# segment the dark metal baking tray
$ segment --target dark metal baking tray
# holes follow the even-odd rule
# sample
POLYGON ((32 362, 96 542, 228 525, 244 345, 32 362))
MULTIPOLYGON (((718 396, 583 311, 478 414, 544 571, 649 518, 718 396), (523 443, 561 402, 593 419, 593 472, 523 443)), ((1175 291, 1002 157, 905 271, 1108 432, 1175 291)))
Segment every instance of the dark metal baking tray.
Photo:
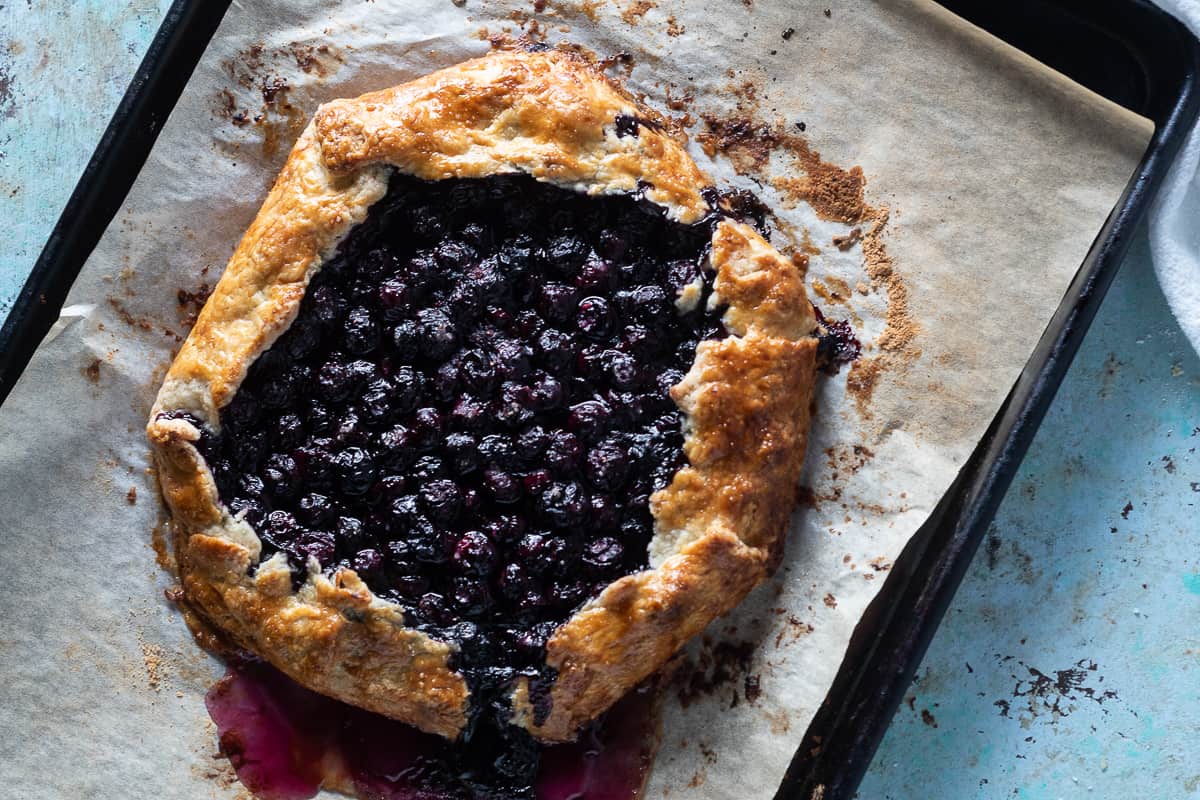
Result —
POLYGON ((842 666, 792 762, 775 800, 850 800, 854 793, 1023 457, 1127 251, 1132 238, 1200 110, 1200 43, 1179 22, 1145 0, 940 0, 943 6, 1101 95, 1154 121, 1155 132, 1142 159, 1094 242, 1018 380, 974 452, 929 519, 906 546, 880 592, 859 623, 842 666))
POLYGON ((160 130, 170 114, 229 5, 230 0, 175 0, 167 13, 21 291, 0 329, 0 405, 7 397, 35 351, 58 316, 72 283, 123 202, 150 152, 160 130))
MULTIPOLYGON (((1151 119, 1157 128, 1144 157, 1096 239, 1018 381, 966 465, 928 521, 908 544, 854 634, 847 658, 792 763, 776 800, 847 800, 853 794, 1037 428, 1181 143, 1200 110, 1200 44, 1176 21, 1145 0, 942 0, 942 5, 1103 96, 1151 119)), ((0 332, 0 403, 7 395, 59 313, 71 284, 122 202, 229 4, 229 0, 175 0, 0 332)))

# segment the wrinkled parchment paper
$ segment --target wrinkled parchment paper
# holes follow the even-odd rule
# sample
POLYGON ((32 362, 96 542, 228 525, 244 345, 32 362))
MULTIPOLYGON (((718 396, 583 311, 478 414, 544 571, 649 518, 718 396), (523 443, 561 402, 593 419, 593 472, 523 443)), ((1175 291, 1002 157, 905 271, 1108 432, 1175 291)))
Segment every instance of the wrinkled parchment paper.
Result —
POLYGON ((773 155, 745 177, 692 143, 700 163, 718 177, 758 191, 783 218, 775 242, 809 251, 817 301, 832 318, 852 318, 878 371, 825 378, 787 557, 777 576, 688 650, 696 673, 667 699, 661 752, 647 789, 649 798, 770 798, 842 660, 852 630, 901 549, 953 478, 1010 387, 1148 140, 1150 125, 1107 104, 926 3, 910 0, 826 3, 566 0, 529 3, 435 0, 235 0, 126 202, 83 271, 56 326, 0 413, 0 610, 0 783, 6 796, 28 798, 230 798, 241 790, 217 748, 201 698, 221 668, 198 650, 163 593, 171 581, 157 565, 152 540, 164 531, 142 432, 153 395, 194 308, 181 293, 214 283, 304 122, 322 101, 391 85, 488 50, 487 35, 528 31, 552 43, 566 38, 603 57, 625 52, 609 70, 656 107, 701 132, 703 115, 742 116, 799 130, 828 163, 863 166, 871 205, 891 208, 884 242, 893 272, 868 263, 860 243, 842 252, 831 241, 853 226, 821 220, 784 190, 801 171, 788 153, 773 155), (899 313, 903 347, 878 341, 899 313))

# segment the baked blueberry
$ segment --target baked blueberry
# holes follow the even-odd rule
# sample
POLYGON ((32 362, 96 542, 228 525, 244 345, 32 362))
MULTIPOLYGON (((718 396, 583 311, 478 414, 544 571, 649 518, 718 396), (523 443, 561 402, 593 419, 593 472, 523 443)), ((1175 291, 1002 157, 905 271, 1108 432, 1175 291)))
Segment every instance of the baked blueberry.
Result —
POLYGON ((396 174, 388 195, 341 245, 337 269, 315 275, 293 328, 247 379, 223 415, 225 435, 211 439, 205 455, 244 470, 222 499, 271 533, 263 555, 280 547, 302 572, 307 555, 334 569, 327 545, 332 540, 348 566, 361 565, 369 585, 408 606, 437 631, 463 618, 504 620, 516 613, 527 622, 508 621, 507 628, 552 624, 601 584, 644 565, 651 527, 645 495, 683 465, 682 437, 655 438, 661 411, 674 409, 667 392, 686 372, 711 317, 678 314, 669 301, 684 284, 704 279, 697 267, 708 240, 670 234, 673 224, 625 197, 581 201, 573 193, 523 178, 428 183, 396 174), (260 460, 253 434, 266 419, 279 450, 260 460), (407 217, 413 236, 389 236, 385 226, 406 218, 399 204, 426 197, 407 217), (490 197, 518 198, 523 210, 495 216, 490 197), (295 342, 317 328, 326 331, 320 347, 295 342), (535 222, 539 216, 554 220, 554 231, 541 240, 535 222), (496 592, 477 579, 496 572, 496 592), (524 284, 525 299, 506 287, 524 284), (520 534, 533 521, 542 532, 520 534), (300 465, 285 448, 304 454, 300 465), (440 567, 449 559, 458 575, 440 567), (617 221, 600 227, 591 218, 617 221))
POLYGON ((417 343, 421 354, 431 359, 440 359, 450 355, 457 345, 458 335, 455 325, 450 316, 443 310, 436 308, 424 308, 417 312, 417 320, 419 332, 417 343))

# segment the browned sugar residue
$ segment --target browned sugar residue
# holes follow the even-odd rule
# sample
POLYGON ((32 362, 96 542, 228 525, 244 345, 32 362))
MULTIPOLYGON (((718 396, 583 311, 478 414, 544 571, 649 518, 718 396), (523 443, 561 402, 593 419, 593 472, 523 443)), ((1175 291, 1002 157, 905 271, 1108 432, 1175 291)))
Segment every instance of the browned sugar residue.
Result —
POLYGON ((785 204, 808 203, 822 219, 853 224, 862 220, 866 209, 864 197, 865 179, 861 167, 842 168, 822 160, 819 153, 811 148, 805 138, 788 130, 783 123, 769 124, 756 122, 745 116, 723 118, 712 115, 703 115, 706 130, 696 137, 707 155, 725 154, 739 173, 744 175, 765 174, 773 153, 783 153, 803 175, 774 177, 769 182, 783 197, 785 204))
POLYGON ((113 308, 122 322, 129 326, 148 332, 152 331, 154 326, 150 321, 136 317, 125 308, 121 302, 114 298, 109 297, 109 303, 113 308))
POLYGON ((247 657, 247 652, 228 641, 221 631, 213 626, 188 603, 181 587, 175 587, 165 591, 165 597, 175 605, 182 616, 194 640, 200 648, 222 659, 229 660, 247 657))
POLYGON ((857 226, 844 235, 837 235, 832 238, 833 245, 840 251, 845 252, 851 249, 862 237, 862 228, 857 226))
POLYGON ((160 691, 161 683, 161 670, 164 658, 162 648, 157 645, 140 642, 148 686, 155 691, 160 691))
POLYGON ((835 481, 844 474, 848 476, 855 474, 875 456, 874 452, 866 446, 859 444, 853 445, 836 445, 825 449, 827 464, 831 472, 831 479, 835 481))
POLYGON ((319 77, 325 77, 337 68, 343 61, 342 57, 334 52, 328 45, 311 46, 294 42, 289 44, 286 48, 291 54, 297 67, 307 74, 315 74, 319 77))
POLYGON ((155 553, 155 560, 157 565, 172 576, 178 575, 177 565, 169 544, 167 536, 167 527, 169 523, 164 520, 154 526, 151 531, 151 546, 155 553))
MULTIPOLYGON (((237 790, 232 800, 255 800, 255 796, 239 788, 241 784, 234 767, 230 760, 218 749, 214 750, 206 740, 206 752, 200 753, 190 768, 191 773, 198 781, 212 784, 227 792, 237 790)), ((210 721, 209 725, 215 732, 215 728, 210 721)))
POLYGON ((87 366, 80 370, 87 380, 93 383, 98 383, 100 378, 100 373, 101 359, 95 359, 87 366))
POLYGON ((884 330, 875 342, 877 353, 860 358, 852 364, 847 377, 847 388, 854 398, 859 411, 865 418, 870 416, 869 405, 883 372, 905 367, 921 354, 915 343, 921 327, 911 315, 907 286, 895 270, 893 261, 887 251, 884 236, 890 213, 886 208, 876 210, 868 208, 866 212, 871 221, 862 239, 864 266, 870 278, 872 287, 886 289, 887 305, 884 330))
MULTIPOLYGON (((635 63, 633 57, 629 52, 621 51, 597 59, 594 55, 590 58, 600 72, 606 72, 613 69, 618 69, 622 71, 627 79, 630 74, 635 63)), ((622 94, 632 99, 632 95, 618 82, 610 78, 610 85, 622 94)))
POLYGON ((323 78, 335 71, 344 63, 344 57, 328 44, 312 45, 299 42, 291 42, 284 46, 268 50, 263 44, 257 43, 241 50, 232 57, 222 61, 221 68, 228 78, 243 89, 254 89, 266 84, 267 80, 283 69, 298 69, 304 73, 323 78))
POLYGON ((788 254, 790 259, 800 274, 801 278, 806 277, 810 263, 810 258, 809 254, 795 250, 791 250, 788 254))
POLYGON ((854 398, 858 409, 863 415, 867 415, 870 401, 877 386, 883 370, 883 363, 874 357, 865 357, 853 363, 847 377, 847 388, 854 398))
MULTIPOLYGON (((897 508, 886 508, 877 503, 852 502, 844 497, 846 481, 866 466, 875 456, 874 451, 862 444, 844 445, 840 444, 824 449, 825 463, 828 470, 827 492, 820 492, 810 487, 800 487, 797 492, 797 505, 817 508, 825 504, 834 504, 846 511, 845 522, 851 522, 850 511, 855 510, 880 517, 908 509, 903 503, 897 508)), ((886 571, 892 566, 881 558, 878 565, 872 561, 874 571, 886 571)), ((851 559, 847 554, 843 562, 849 564, 851 559)))
MULTIPOLYGON (((547 45, 544 29, 537 19, 531 18, 523 12, 518 10, 511 13, 509 17, 521 27, 521 32, 515 35, 507 29, 496 33, 488 33, 486 28, 481 29, 481 37, 488 41, 492 49, 504 51, 526 51, 547 45)), ((561 51, 574 51, 581 48, 574 48, 569 46, 555 48, 561 51)))
POLYGON ((715 749, 710 745, 700 740, 697 744, 697 748, 703 760, 687 784, 687 788, 698 788, 704 785, 707 779, 707 766, 716 764, 718 759, 718 755, 715 749))
POLYGON ((678 87, 668 85, 665 89, 665 103, 668 109, 675 111, 686 111, 690 110, 695 99, 694 90, 688 88, 677 94, 678 87))
POLYGON ((738 113, 749 112, 758 107, 760 85, 757 80, 742 80, 738 83, 739 71, 731 68, 725 70, 725 76, 731 81, 727 86, 727 91, 737 99, 735 106, 738 113))
POLYGON ((835 597, 832 593, 826 593, 823 599, 824 605, 831 609, 837 609, 837 601, 835 597))
POLYGON ((909 348, 919 329, 909 315, 908 293, 906 286, 895 272, 893 262, 887 251, 883 237, 890 213, 886 208, 874 213, 874 220, 863 240, 863 249, 867 271, 874 285, 883 285, 888 293, 888 313, 886 327, 876 343, 882 350, 893 352, 903 352, 909 348))
POLYGON ((852 289, 846 282, 835 276, 827 276, 823 279, 814 279, 811 283, 812 291, 828 304, 843 305, 847 304, 852 294, 852 289))
POLYGON ((237 114, 237 106, 236 99, 233 94, 227 89, 222 89, 217 93, 214 103, 214 114, 221 118, 229 119, 238 125, 237 114))
POLYGON ((735 707, 744 699, 751 703, 758 699, 762 691, 758 688, 758 675, 751 675, 750 668, 757 644, 748 641, 736 642, 724 641, 716 642, 705 636, 694 660, 680 666, 673 678, 680 704, 684 709, 701 697, 716 695, 727 696, 728 707, 735 707), (751 687, 747 695, 747 686, 751 687))
POLYGON ((291 89, 289 82, 283 77, 276 75, 271 75, 262 77, 260 89, 264 104, 270 106, 274 104, 291 89))
POLYGON ((180 306, 188 306, 195 307, 202 306, 207 300, 212 293, 212 289, 207 282, 202 282, 195 290, 181 289, 177 290, 177 300, 180 306))
POLYGON ((816 255, 820 255, 822 252, 821 248, 814 242, 808 229, 804 228, 801 234, 800 245, 801 251, 810 256, 816 255))
POLYGON ((280 152, 282 145, 290 146, 299 136, 307 122, 307 114, 300 108, 288 102, 267 104, 280 115, 276 117, 264 116, 257 120, 263 133, 262 154, 264 158, 272 158, 280 152))
POLYGON ((326 44, 317 46, 294 42, 282 47, 268 50, 261 44, 255 44, 222 61, 221 67, 231 84, 217 93, 213 106, 215 114, 238 127, 253 125, 261 129, 263 136, 262 153, 264 158, 271 158, 280 152, 282 143, 291 141, 300 133, 309 115, 296 103, 291 101, 292 83, 286 75, 301 73, 323 79, 338 69, 344 59, 326 44))
POLYGON ((532 18, 531 14, 523 9, 512 9, 507 16, 507 19, 519 26, 524 28, 526 25, 532 18))
POLYGON ((178 582, 179 576, 178 563, 174 554, 180 546, 180 536, 171 526, 170 520, 163 514, 151 532, 151 545, 155 553, 156 564, 177 581, 172 586, 164 590, 164 597, 177 608, 194 640, 203 650, 225 659, 242 657, 246 654, 227 639, 221 631, 210 624, 188 601, 183 588, 178 582))
POLYGON ((244 88, 251 88, 255 82, 255 73, 262 69, 265 46, 261 43, 255 43, 237 53, 233 58, 225 60, 221 66, 228 76, 244 88))
POLYGON ((585 17, 592 22, 597 22, 599 18, 598 8, 600 0, 582 0, 574 4, 574 8, 585 17))
POLYGON ((667 16, 667 34, 671 37, 677 37, 683 34, 686 30, 684 26, 678 23, 674 15, 667 16))
POLYGON ((807 636, 812 633, 815 629, 811 624, 804 621, 793 615, 789 615, 784 625, 777 634, 774 643, 776 650, 785 644, 798 640, 807 636))
POLYGON ((137 491, 135 486, 131 486, 126 494, 126 501, 128 505, 136 505, 137 501, 137 491))
POLYGON ((656 7, 656 4, 650 0, 635 0, 622 10, 620 15, 623 21, 629 25, 637 25, 647 12, 656 7))
POLYGON ((207 282, 202 282, 195 290, 179 289, 177 293, 177 300, 181 314, 181 325, 185 330, 189 330, 194 326, 200 312, 213 290, 207 282))
MULTIPOLYGON (((157 324, 147 318, 134 316, 118 299, 109 296, 108 301, 122 322, 131 327, 147 332, 151 332, 155 330, 157 324)), ((163 325, 157 325, 158 330, 166 337, 173 339, 177 342, 181 342, 183 338, 173 330, 163 325)))

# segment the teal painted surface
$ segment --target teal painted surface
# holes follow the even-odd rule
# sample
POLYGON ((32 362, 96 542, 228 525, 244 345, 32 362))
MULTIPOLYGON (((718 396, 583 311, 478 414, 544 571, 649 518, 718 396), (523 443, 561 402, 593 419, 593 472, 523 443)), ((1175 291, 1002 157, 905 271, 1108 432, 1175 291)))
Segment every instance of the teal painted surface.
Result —
MULTIPOLYGON (((1144 239, 1138 239, 927 656, 859 794, 864 800, 922 798, 1200 798, 1200 749, 1194 743, 1200 724, 1200 521, 1200 359, 1188 350, 1152 278, 1144 239)), ((0 319, 31 266, 167 7, 167 0, 23 2, 0 3, 0 210, 9 246, 0 250, 0 319)))
POLYGON ((954 798, 1183 798, 1200 797, 1200 543, 1200 362, 1171 317, 1151 272, 1145 237, 1138 237, 937 635, 861 789, 861 799, 954 798))
POLYGON ((118 103, 170 3, 165 0, 0 0, 0 214, 4 243, 0 251, 0 322, 8 311, 118 103))

